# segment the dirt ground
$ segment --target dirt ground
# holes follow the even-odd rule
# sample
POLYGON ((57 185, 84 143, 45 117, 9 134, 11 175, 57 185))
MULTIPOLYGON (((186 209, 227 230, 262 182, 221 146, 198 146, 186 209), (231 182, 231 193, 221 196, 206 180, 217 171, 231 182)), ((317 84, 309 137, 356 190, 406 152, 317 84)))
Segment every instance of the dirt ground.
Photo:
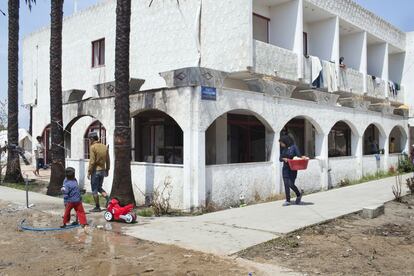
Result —
POLYGON ((226 259, 211 255, 183 249, 173 246, 156 244, 121 235, 114 232, 91 227, 86 231, 80 228, 56 232, 31 232, 19 230, 18 226, 24 217, 27 224, 36 227, 55 227, 61 224, 60 218, 34 210, 28 210, 0 200, 0 275, 248 275, 249 270, 240 266, 235 260, 230 258, 226 259))
POLYGON ((315 226, 290 234, 286 236, 248 249, 240 253, 239 256, 256 262, 276 264, 310 275, 414 275, 414 196, 406 196, 403 203, 392 202, 385 204, 385 214, 375 219, 364 219, 358 214, 350 215, 325 224, 315 226))

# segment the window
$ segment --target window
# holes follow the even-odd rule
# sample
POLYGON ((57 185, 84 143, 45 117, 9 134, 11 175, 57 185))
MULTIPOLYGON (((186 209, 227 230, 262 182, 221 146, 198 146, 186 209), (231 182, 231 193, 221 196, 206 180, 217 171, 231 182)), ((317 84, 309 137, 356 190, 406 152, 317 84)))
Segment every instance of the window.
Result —
POLYGON ((90 153, 89 134, 93 132, 94 132, 98 133, 98 137, 99 137, 102 144, 106 144, 106 130, 104 126, 102 125, 100 121, 95 121, 89 126, 84 136, 84 159, 89 159, 90 157, 90 153))
POLYGON ((338 122, 340 123, 335 124, 331 130, 328 137, 329 157, 351 156, 351 129, 347 124, 343 122, 338 122))
POLYGON ((380 133, 378 129, 375 125, 372 124, 365 130, 364 135, 364 141, 363 154, 365 155, 369 155, 379 153, 379 152, 382 148, 380 146, 380 133))
POLYGON ((265 127, 255 116, 234 114, 228 114, 227 121, 228 119, 228 132, 230 152, 230 163, 262 162, 266 160, 266 140, 265 142, 266 131, 265 127))
POLYGON ((105 64, 105 39, 99 39, 101 40, 93 41, 92 44, 92 66, 93 68, 106 65, 105 64))
POLYGON ((253 14, 253 38, 256 40, 263 41, 261 42, 269 43, 269 25, 270 19, 257 14, 253 14))
POLYGON ((135 117, 135 150, 135 161, 141 162, 156 163, 183 164, 183 133, 181 129, 174 119, 162 112, 156 111, 147 111, 140 114, 135 117))
POLYGON ((305 32, 303 32, 303 52, 304 56, 308 56, 308 34, 305 32))

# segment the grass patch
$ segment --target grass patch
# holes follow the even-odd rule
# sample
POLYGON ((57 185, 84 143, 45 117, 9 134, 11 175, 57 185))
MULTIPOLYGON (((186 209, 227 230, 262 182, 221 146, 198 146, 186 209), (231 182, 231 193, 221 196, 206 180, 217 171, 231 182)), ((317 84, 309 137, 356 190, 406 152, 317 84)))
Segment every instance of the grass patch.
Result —
MULTIPOLYGON (((11 188, 25 191, 26 190, 26 186, 25 183, 2 183, 3 186, 11 188)), ((39 191, 46 186, 35 182, 29 182, 28 185, 28 191, 34 192, 38 192, 39 191)))
POLYGON ((368 174, 363 176, 362 178, 355 180, 344 179, 340 181, 340 187, 343 187, 355 185, 367 182, 378 180, 390 177, 396 176, 399 173, 395 171, 390 171, 386 172, 384 171, 380 171, 374 174, 368 174))
POLYGON ((152 208, 145 208, 137 211, 137 215, 143 217, 150 217, 154 216, 154 212, 152 208))
MULTIPOLYGON (((82 195, 82 199, 83 203, 89 204, 91 205, 95 205, 95 202, 92 193, 84 193, 86 194, 82 195)), ((105 207, 106 203, 106 199, 101 196, 99 196, 99 202, 101 207, 105 207)))

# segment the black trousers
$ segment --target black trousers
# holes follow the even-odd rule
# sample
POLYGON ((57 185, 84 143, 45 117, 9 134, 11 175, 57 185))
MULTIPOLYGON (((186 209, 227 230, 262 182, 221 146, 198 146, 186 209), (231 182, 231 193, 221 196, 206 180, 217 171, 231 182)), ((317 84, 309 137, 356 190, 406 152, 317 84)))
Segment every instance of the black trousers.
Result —
POLYGON ((285 178, 285 177, 283 178, 285 189, 286 201, 290 202, 290 189, 292 189, 295 193, 298 198, 301 195, 299 190, 295 185, 295 178, 285 178))

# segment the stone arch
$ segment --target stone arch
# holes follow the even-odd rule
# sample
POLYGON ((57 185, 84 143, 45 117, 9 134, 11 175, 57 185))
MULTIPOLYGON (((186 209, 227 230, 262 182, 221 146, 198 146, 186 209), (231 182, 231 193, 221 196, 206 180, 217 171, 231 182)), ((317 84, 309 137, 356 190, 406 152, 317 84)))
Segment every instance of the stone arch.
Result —
POLYGON ((301 153, 311 158, 321 155, 323 136, 323 131, 321 127, 315 120, 308 116, 296 116, 287 121, 282 128, 280 132, 280 136, 287 134, 293 138, 301 153))
POLYGON ((223 111, 219 114, 217 114, 209 119, 207 123, 202 126, 205 127, 201 130, 205 131, 219 118, 224 115, 230 113, 248 113, 254 116, 267 128, 272 131, 274 131, 269 119, 267 119, 261 114, 255 111, 249 110, 251 109, 241 108, 235 108, 233 109, 229 109, 223 112, 223 111))
POLYGON ((100 124, 104 126, 107 131, 108 128, 104 122, 93 116, 89 115, 80 115, 73 118, 69 121, 64 129, 65 153, 66 158, 83 159, 87 159, 87 150, 88 144, 86 139, 85 141, 85 133, 94 122, 100 122, 100 124), (72 141, 76 141, 75 147, 72 147, 72 141))
POLYGON ((209 165, 217 164, 238 163, 265 162, 270 160, 275 135, 273 130, 269 123, 261 116, 255 112, 243 109, 235 109, 224 113, 217 117, 209 126, 205 131, 206 151, 206 164, 209 165))
POLYGON ((139 162, 177 164, 183 164, 183 148, 184 144, 183 139, 184 137, 182 128, 172 116, 161 110, 157 109, 148 109, 133 113, 132 120, 133 139, 132 140, 132 160, 139 162))
POLYGON ((382 151, 385 147, 385 143, 387 136, 387 134, 384 129, 380 124, 376 123, 370 123, 365 129, 363 135, 363 155, 368 155, 380 153, 384 153, 382 151))
POLYGON ((401 153, 408 148, 408 135, 406 131, 403 126, 399 125, 395 125, 391 130, 389 134, 389 153, 392 154, 397 153, 401 153))
POLYGON ((356 127, 350 121, 346 120, 338 120, 332 125, 328 134, 328 157, 352 156, 356 156, 357 150, 359 139, 359 133, 356 127))
POLYGON ((140 114, 150 111, 156 111, 161 112, 169 116, 170 117, 177 123, 181 130, 185 130, 184 129, 185 122, 179 120, 175 114, 171 114, 171 112, 168 112, 168 110, 161 108, 157 107, 159 108, 145 108, 137 110, 131 112, 131 118, 137 117, 140 114))

